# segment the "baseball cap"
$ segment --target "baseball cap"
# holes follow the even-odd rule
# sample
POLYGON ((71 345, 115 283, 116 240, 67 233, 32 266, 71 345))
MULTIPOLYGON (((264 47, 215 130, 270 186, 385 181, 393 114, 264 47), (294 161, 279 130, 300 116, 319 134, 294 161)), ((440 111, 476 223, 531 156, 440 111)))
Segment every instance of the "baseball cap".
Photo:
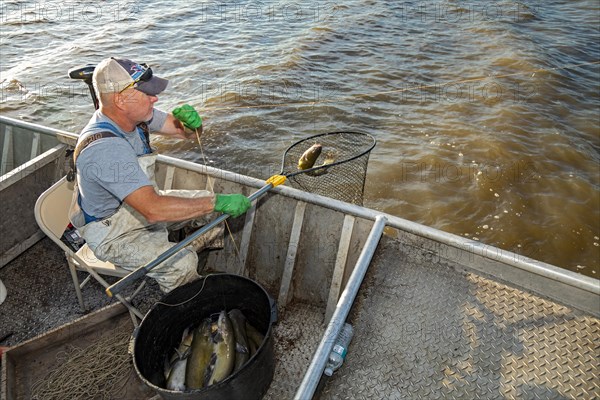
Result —
POLYGON ((151 68, 145 64, 139 64, 127 59, 119 59, 113 57, 102 60, 95 68, 92 79, 93 85, 98 93, 118 93, 129 87, 133 87, 140 91, 149 95, 157 95, 166 89, 168 84, 168 80, 153 75, 151 68))

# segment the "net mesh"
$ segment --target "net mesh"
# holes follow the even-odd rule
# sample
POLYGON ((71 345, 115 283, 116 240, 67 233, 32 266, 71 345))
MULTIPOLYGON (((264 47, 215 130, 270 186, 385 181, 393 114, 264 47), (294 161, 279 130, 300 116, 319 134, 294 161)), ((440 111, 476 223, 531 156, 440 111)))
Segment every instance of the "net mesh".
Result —
POLYGON ((364 133, 352 132, 334 132, 312 136, 297 142, 288 148, 283 157, 282 171, 289 173, 298 172, 298 161, 305 151, 315 144, 321 144, 322 150, 313 167, 326 163, 329 167, 289 177, 288 181, 292 187, 317 194, 359 205, 363 205, 363 194, 369 155, 376 142, 373 136, 364 133))

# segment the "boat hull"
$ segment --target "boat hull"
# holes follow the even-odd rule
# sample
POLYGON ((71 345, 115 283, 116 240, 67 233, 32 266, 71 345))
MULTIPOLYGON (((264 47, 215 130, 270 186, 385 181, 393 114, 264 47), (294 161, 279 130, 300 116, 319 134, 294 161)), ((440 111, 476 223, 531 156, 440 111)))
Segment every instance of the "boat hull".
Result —
MULTIPOLYGON (((425 398, 441 395, 446 398, 500 398, 504 397, 587 398, 600 397, 596 361, 600 355, 600 281, 529 258, 373 210, 282 186, 267 193, 242 217, 229 219, 224 250, 209 252, 205 258, 207 269, 246 276, 262 285, 277 302, 280 318, 273 330, 274 347, 277 358, 273 381, 264 398, 271 399, 292 398, 303 392, 303 376, 318 357, 314 353, 327 333, 343 299, 354 295, 348 319, 356 329, 344 366, 330 379, 318 387, 322 398, 425 398), (368 247, 374 247, 374 254, 356 293, 349 294, 349 282, 368 247), (369 236, 377 221, 385 220, 385 234, 373 244, 369 236)), ((164 189, 209 189, 217 192, 250 194, 264 185, 265 181, 170 157, 159 156, 156 173, 159 186, 164 189)), ((72 145, 77 136, 56 132, 65 148, 72 145)), ((30 129, 49 129, 31 125, 30 129)))

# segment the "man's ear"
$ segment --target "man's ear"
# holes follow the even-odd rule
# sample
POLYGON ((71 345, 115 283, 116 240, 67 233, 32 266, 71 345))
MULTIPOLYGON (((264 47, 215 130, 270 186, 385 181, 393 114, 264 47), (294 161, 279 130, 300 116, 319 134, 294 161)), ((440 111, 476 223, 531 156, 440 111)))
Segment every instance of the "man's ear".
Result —
POLYGON ((126 90, 123 92, 115 94, 115 105, 121 109, 125 107, 129 104, 135 103, 139 102, 139 93, 135 90, 126 90))
POLYGON ((125 92, 121 93, 115 93, 113 97, 113 103, 116 108, 122 110, 125 108, 128 102, 131 102, 131 99, 132 95, 130 91, 126 90, 125 92))

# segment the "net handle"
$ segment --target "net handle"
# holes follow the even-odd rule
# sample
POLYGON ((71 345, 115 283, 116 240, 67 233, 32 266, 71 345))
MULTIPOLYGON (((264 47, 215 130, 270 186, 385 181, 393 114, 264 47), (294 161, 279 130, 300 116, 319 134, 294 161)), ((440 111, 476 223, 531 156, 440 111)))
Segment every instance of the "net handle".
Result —
POLYGON ((370 152, 376 146, 376 141, 374 137, 368 133, 347 131, 338 131, 334 132, 331 132, 314 135, 297 141, 288 147, 284 153, 282 159, 282 165, 280 174, 288 178, 301 174, 315 171, 330 168, 330 167, 346 163, 361 157, 370 152), (300 143, 311 140, 316 138, 335 134, 348 134, 364 136, 369 138, 372 142, 370 146, 359 154, 331 163, 293 172, 285 172, 285 162, 286 156, 291 149, 300 143))
MULTIPOLYGON (((104 290, 109 297, 115 296, 136 280, 144 276, 151 270, 175 254, 194 240, 231 216, 225 213, 215 219, 190 235, 161 254, 155 259, 146 264, 139 267, 131 272, 127 275, 104 290)), ((297 142, 291 145, 284 154, 284 158, 291 147, 303 141, 322 136, 338 133, 347 133, 365 135, 369 137, 373 140, 373 144, 369 148, 358 155, 341 161, 288 174, 283 173, 284 164, 282 166, 282 174, 270 177, 262 188, 250 195, 248 199, 252 201, 256 200, 269 190, 284 183, 286 178, 300 174, 324 168, 326 168, 353 160, 370 152, 375 145, 375 140, 373 136, 368 134, 356 132, 332 132, 323 134, 315 135, 297 142)))

